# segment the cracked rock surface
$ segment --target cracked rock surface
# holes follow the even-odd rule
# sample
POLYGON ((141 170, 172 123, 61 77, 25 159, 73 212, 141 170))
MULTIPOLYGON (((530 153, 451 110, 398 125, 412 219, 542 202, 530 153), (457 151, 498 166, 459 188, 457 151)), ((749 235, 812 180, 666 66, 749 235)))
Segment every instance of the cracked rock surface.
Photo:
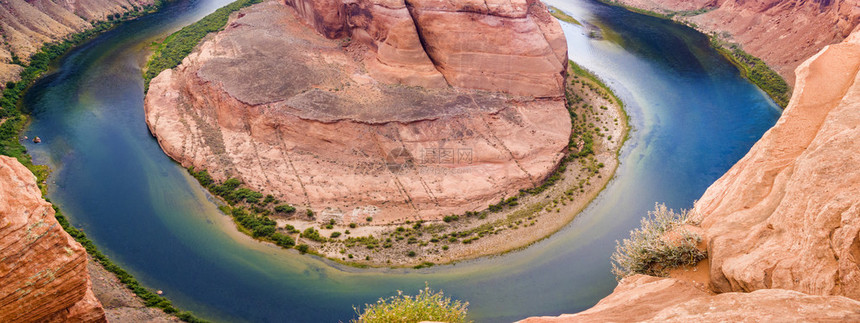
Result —
POLYGON ((446 215, 478 210, 541 182, 558 164, 570 137, 571 125, 564 103, 563 85, 566 66, 566 45, 558 23, 550 18, 540 2, 523 3, 515 8, 465 11, 444 4, 427 2, 415 7, 402 2, 359 1, 349 3, 317 1, 288 3, 269 1, 235 12, 224 30, 210 36, 176 68, 165 71, 152 80, 145 104, 147 123, 166 153, 184 166, 207 170, 219 181, 235 176, 256 190, 300 206, 342 215, 345 223, 363 221, 367 215, 383 223, 420 219, 439 219, 446 215), (462 24, 474 24, 470 32, 451 30, 462 24), (498 45, 514 40, 511 46, 498 45), (443 15, 431 19, 423 15, 443 15))

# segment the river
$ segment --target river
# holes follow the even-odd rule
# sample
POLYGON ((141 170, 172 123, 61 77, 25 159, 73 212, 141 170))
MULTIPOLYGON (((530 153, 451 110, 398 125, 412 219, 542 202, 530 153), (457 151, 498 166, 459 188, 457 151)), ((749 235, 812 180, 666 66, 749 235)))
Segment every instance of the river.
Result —
POLYGON ((470 302, 470 317, 479 322, 504 322, 535 315, 553 315, 576 312, 591 306, 615 288, 609 258, 616 245, 658 201, 674 208, 689 208, 705 189, 742 156, 778 118, 780 111, 761 91, 740 77, 736 69, 709 47, 707 39, 689 28, 588 0, 547 0, 577 19, 604 27, 605 39, 591 39, 581 26, 563 23, 572 59, 604 78, 627 104, 633 130, 620 156, 621 164, 614 179, 594 202, 562 231, 525 249, 503 255, 420 270, 347 268, 321 259, 254 241, 239 233, 185 170, 165 156, 144 124, 141 68, 151 42, 229 2, 225 0, 179 0, 158 13, 121 25, 76 49, 59 62, 56 72, 36 83, 26 96, 24 104, 34 118, 25 135, 42 137, 43 144, 26 144, 37 162, 53 167, 48 194, 78 228, 82 228, 109 257, 135 275, 144 285, 161 290, 178 306, 215 321, 286 322, 344 322, 356 316, 352 308, 401 291, 415 293, 427 283, 453 297, 470 302))

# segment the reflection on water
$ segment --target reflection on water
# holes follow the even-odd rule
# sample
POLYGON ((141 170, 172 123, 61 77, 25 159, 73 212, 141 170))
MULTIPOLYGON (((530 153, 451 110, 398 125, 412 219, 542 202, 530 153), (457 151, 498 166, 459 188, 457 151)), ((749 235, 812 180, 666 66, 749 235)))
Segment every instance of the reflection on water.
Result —
POLYGON ((563 23, 572 59, 604 78, 626 103, 634 130, 621 155, 622 164, 605 191, 573 223, 555 235, 524 250, 500 256, 419 270, 354 269, 256 242, 237 232, 197 183, 163 154, 144 124, 141 66, 151 41, 220 7, 230 0, 178 1, 162 12, 116 28, 67 56, 57 72, 35 85, 24 102, 34 115, 27 136, 40 136, 45 142, 28 147, 38 161, 53 166, 50 198, 111 257, 149 286, 161 290, 180 307, 214 320, 268 322, 346 321, 354 316, 353 307, 402 290, 413 294, 427 282, 455 297, 469 301, 471 318, 482 322, 509 321, 529 316, 575 312, 591 306, 615 287, 608 259, 615 245, 658 200, 674 208, 690 207, 706 188, 744 154, 779 115, 773 104, 758 90, 738 76, 737 71, 708 46, 707 39, 685 27, 586 0, 547 1, 575 18, 603 29, 604 40, 589 38, 584 27, 563 23))

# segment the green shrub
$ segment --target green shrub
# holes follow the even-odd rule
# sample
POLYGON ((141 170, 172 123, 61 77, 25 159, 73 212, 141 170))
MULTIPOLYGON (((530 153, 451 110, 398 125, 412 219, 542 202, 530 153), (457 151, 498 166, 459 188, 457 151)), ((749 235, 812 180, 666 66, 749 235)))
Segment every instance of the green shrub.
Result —
POLYGON ((287 214, 293 213, 297 210, 292 206, 288 204, 282 204, 277 206, 274 209, 275 211, 280 213, 287 214))
POLYGON ((330 236, 332 238, 336 238, 342 235, 341 234, 341 233, 336 231, 334 232, 332 232, 330 236))
POLYGON ((630 238, 617 243, 616 250, 611 257, 613 272, 619 279, 636 274, 642 274, 656 276, 666 276, 669 269, 694 265, 707 257, 706 253, 700 250, 696 246, 701 240, 700 236, 680 227, 689 222, 690 213, 683 209, 679 215, 662 204, 655 204, 655 211, 648 211, 648 217, 641 219, 641 227, 631 231, 630 238), (677 237, 667 238, 667 233, 675 231, 677 237))
POLYGON ((466 319, 468 302, 456 301, 444 296, 442 291, 434 292, 428 287, 426 287, 413 297, 406 295, 399 291, 397 295, 386 299, 381 298, 375 304, 366 304, 362 313, 358 308, 355 309, 359 317, 351 323, 412 323, 426 321, 449 322, 449 323, 470 322, 466 319))
POLYGON ((304 254, 308 252, 309 250, 309 246, 305 244, 301 244, 295 247, 300 253, 304 254))
POLYGON ((271 238, 276 244, 277 245, 286 248, 291 247, 295 245, 295 241, 290 236, 279 233, 276 233, 272 234, 271 238))
POLYGON ((309 227, 302 232, 301 235, 302 238, 310 239, 310 240, 318 242, 325 242, 326 238, 322 237, 319 233, 320 232, 311 227, 309 227))

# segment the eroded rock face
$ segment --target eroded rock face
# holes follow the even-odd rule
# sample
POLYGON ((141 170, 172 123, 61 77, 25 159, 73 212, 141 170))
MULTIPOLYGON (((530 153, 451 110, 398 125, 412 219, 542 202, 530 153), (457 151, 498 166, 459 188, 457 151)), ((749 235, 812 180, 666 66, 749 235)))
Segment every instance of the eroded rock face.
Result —
POLYGON ((0 322, 106 322, 102 306, 94 296, 87 271, 87 256, 83 247, 64 231, 54 217, 55 212, 49 203, 42 199, 33 174, 12 157, 0 156, 0 296, 0 322))
POLYGON ((109 15, 121 14, 134 8, 153 4, 154 0, 94 0, 72 1, 37 0, 30 1, 22 0, 5 0, 0 3, 0 34, 5 42, 0 42, 0 87, 4 87, 6 82, 18 80, 22 67, 12 63, 12 55, 16 55, 22 61, 27 62, 30 56, 38 51, 44 43, 48 43, 60 40, 68 35, 92 28, 91 22, 105 20, 109 15))
MULTIPOLYGON (((296 10, 271 0, 240 11, 223 31, 206 41, 177 68, 165 71, 152 80, 146 99, 146 121, 166 153, 184 165, 207 170, 218 180, 236 176, 258 191, 274 194, 284 201, 342 215, 344 222, 359 222, 369 215, 383 222, 421 218, 430 219, 482 209, 523 188, 534 187, 556 167, 569 140, 571 123, 560 90, 549 97, 534 99, 547 93, 536 91, 534 96, 514 96, 502 87, 491 91, 449 86, 418 45, 413 52, 400 52, 397 41, 417 42, 417 37, 388 35, 375 51, 370 43, 328 39, 310 29, 297 16, 296 10), (396 68, 394 73, 409 79, 421 79, 440 86, 420 87, 397 84, 373 71, 375 57, 394 57, 398 63, 403 55, 416 58, 413 65, 406 64, 396 68), (399 73, 411 66, 419 66, 417 73, 399 73), (435 73, 439 78, 425 78, 424 72, 435 73), (375 54, 394 49, 393 56, 375 54)), ((409 20, 401 20, 393 8, 390 17, 367 20, 365 25, 386 24, 387 19, 408 25, 409 20)), ((330 32, 330 17, 314 18, 318 29, 330 32)), ((387 7, 376 7, 372 17, 379 17, 387 7)))
POLYGON ((738 0, 620 0, 630 6, 656 11, 686 11, 691 12, 705 8, 714 9, 702 14, 681 18, 694 23, 705 31, 720 33, 731 37, 729 39, 742 45, 744 50, 757 57, 761 58, 784 78, 790 84, 794 83, 794 69, 825 46, 841 42, 860 24, 860 0, 821 0, 817 1, 767 0, 748 1, 738 0))
POLYGON ((860 321, 860 193, 860 66, 860 32, 855 32, 842 43, 828 46, 798 67, 796 87, 791 101, 778 122, 751 148, 750 152, 710 187, 696 204, 693 212, 701 227, 709 257, 709 287, 701 290, 688 281, 639 275, 625 278, 613 292, 594 307, 578 314, 525 320, 529 322, 571 321, 701 321, 860 321))
POLYGON ((374 0, 286 0, 304 20, 325 36, 331 38, 351 37, 372 49, 366 61, 371 74, 380 81, 432 87, 444 87, 449 84, 456 87, 508 92, 513 94, 541 97, 556 97, 562 95, 567 61, 566 41, 560 26, 549 14, 545 6, 538 0, 498 1, 374 0))
POLYGON ((695 211, 702 219, 711 258, 711 282, 716 292, 749 291, 767 288, 789 289, 817 295, 841 295, 860 300, 860 193, 860 81, 860 31, 842 43, 829 46, 797 68, 796 89, 789 105, 776 125, 757 142, 746 156, 710 187, 696 205, 695 211))
POLYGON ((823 321, 844 322, 860 320, 860 302, 841 296, 814 296, 794 291, 778 289, 768 289, 747 293, 734 292, 712 295, 683 280, 639 275, 634 275, 621 281, 615 291, 592 308, 576 314, 553 317, 535 317, 520 321, 527 323, 554 322, 802 322, 823 321))

